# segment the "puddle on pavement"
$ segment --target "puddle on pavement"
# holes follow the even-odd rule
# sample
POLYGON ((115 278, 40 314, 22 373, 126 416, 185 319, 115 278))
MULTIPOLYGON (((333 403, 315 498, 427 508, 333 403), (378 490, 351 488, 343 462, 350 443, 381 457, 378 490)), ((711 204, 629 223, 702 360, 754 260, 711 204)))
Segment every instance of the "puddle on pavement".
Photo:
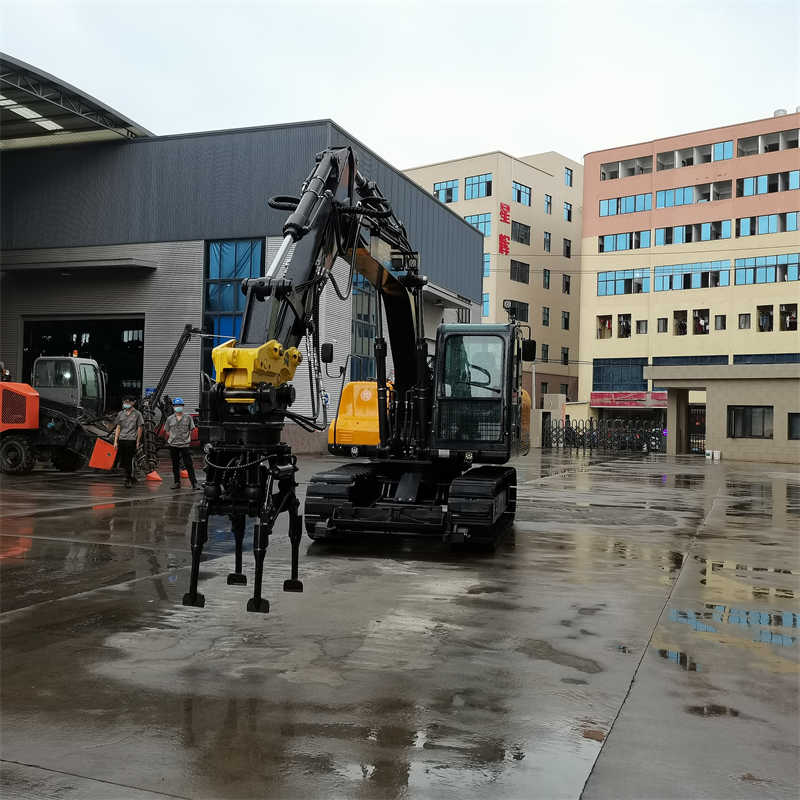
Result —
POLYGON ((536 660, 542 660, 569 667, 588 674, 594 674, 604 670, 596 661, 559 650, 553 647, 549 642, 531 639, 527 641, 516 650, 536 660))
POLYGON ((725 706, 714 704, 687 706, 686 711, 697 716, 708 717, 720 717, 724 716, 735 717, 739 717, 740 713, 737 709, 725 706))

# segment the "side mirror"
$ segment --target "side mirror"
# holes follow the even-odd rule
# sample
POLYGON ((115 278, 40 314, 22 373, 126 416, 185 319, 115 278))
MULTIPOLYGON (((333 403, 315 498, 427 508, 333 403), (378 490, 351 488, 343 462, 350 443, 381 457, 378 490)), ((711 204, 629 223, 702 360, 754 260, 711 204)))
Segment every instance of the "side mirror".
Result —
POLYGON ((320 350, 320 354, 321 362, 325 364, 329 364, 333 362, 334 358, 333 344, 328 342, 322 344, 320 350))
POLYGON ((525 361, 532 362, 536 360, 536 341, 531 339, 522 339, 522 360, 525 361))

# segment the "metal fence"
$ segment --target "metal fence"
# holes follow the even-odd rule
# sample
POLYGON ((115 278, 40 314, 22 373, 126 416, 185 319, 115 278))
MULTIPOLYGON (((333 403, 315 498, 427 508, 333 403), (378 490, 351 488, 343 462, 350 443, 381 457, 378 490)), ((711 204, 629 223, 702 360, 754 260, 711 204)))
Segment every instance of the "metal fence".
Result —
POLYGON ((652 420, 639 422, 624 420, 589 420, 558 421, 544 422, 542 433, 542 448, 561 448, 588 451, 594 450, 644 452, 666 452, 666 436, 662 426, 654 424, 652 420))

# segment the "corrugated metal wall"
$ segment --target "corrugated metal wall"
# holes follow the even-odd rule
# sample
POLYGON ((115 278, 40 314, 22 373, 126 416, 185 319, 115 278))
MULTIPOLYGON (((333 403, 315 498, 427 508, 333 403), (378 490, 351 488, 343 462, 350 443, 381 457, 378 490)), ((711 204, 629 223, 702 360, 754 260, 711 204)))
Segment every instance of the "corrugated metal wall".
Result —
MULTIPOLYGON (((15 378, 28 378, 20 375, 23 326, 25 318, 56 316, 77 318, 140 315, 145 317, 145 340, 143 374, 144 387, 155 385, 186 323, 200 326, 202 322, 204 244, 201 240, 106 247, 91 247, 14 251, 12 259, 15 263, 69 261, 73 262, 89 259, 137 257, 158 264, 154 272, 125 269, 105 269, 99 277, 98 271, 73 269, 68 278, 56 270, 6 273, 2 279, 0 314, 0 357, 12 371, 15 378)), ((200 341, 194 337, 187 346, 167 390, 172 395, 182 395, 191 408, 198 403, 199 386, 200 341)))
POLYGON ((279 234, 286 214, 268 209, 267 198, 275 194, 295 194, 314 163, 314 155, 328 145, 351 145, 358 151, 361 172, 377 181, 408 229, 411 242, 420 252, 423 271, 431 280, 477 302, 481 295, 483 237, 449 209, 328 120, 292 125, 105 143, 11 151, 2 155, 3 178, 0 190, 2 249, 47 248, 254 237, 279 234))

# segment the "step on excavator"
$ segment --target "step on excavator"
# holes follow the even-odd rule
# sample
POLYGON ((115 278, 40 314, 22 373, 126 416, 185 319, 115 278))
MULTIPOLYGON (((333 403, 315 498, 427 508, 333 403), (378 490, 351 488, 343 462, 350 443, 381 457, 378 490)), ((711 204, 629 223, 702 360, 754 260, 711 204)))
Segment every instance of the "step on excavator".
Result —
POLYGON ((335 147, 321 152, 298 197, 271 197, 269 206, 290 212, 283 227, 284 238, 264 277, 242 280, 241 289, 246 296, 239 340, 226 341, 213 349, 214 385, 201 393, 199 433, 205 445, 206 481, 191 529, 192 566, 184 605, 203 607, 206 598, 198 590, 199 569, 211 515, 229 516, 235 544, 235 567, 227 583, 247 585, 241 562, 246 518, 256 518, 253 533, 255 576, 247 611, 269 612, 269 601, 262 597, 263 566, 269 539, 278 516, 287 513, 292 572, 282 588, 290 593, 304 590, 297 571, 304 522, 296 492, 296 458, 281 437, 287 420, 313 432, 328 428, 320 403, 313 403, 311 417, 292 412, 294 373, 304 359, 300 348, 304 340, 313 396, 319 396, 321 365, 333 362, 333 344, 319 342, 319 299, 328 281, 342 300, 348 299, 356 272, 376 289, 377 334, 374 343, 379 438, 370 461, 340 465, 313 476, 307 491, 304 511, 306 531, 311 539, 344 539, 353 534, 390 534, 439 537, 449 542, 494 542, 513 521, 516 505, 516 470, 506 464, 520 449, 522 438, 522 365, 535 359, 535 344, 513 318, 506 324, 442 324, 438 328, 434 355, 430 355, 423 327, 423 290, 427 282, 404 227, 377 185, 360 173, 351 147, 335 147), (330 270, 338 257, 350 265, 348 286, 339 286, 330 270), (395 370, 391 387, 387 382, 387 356, 390 347, 395 370))

